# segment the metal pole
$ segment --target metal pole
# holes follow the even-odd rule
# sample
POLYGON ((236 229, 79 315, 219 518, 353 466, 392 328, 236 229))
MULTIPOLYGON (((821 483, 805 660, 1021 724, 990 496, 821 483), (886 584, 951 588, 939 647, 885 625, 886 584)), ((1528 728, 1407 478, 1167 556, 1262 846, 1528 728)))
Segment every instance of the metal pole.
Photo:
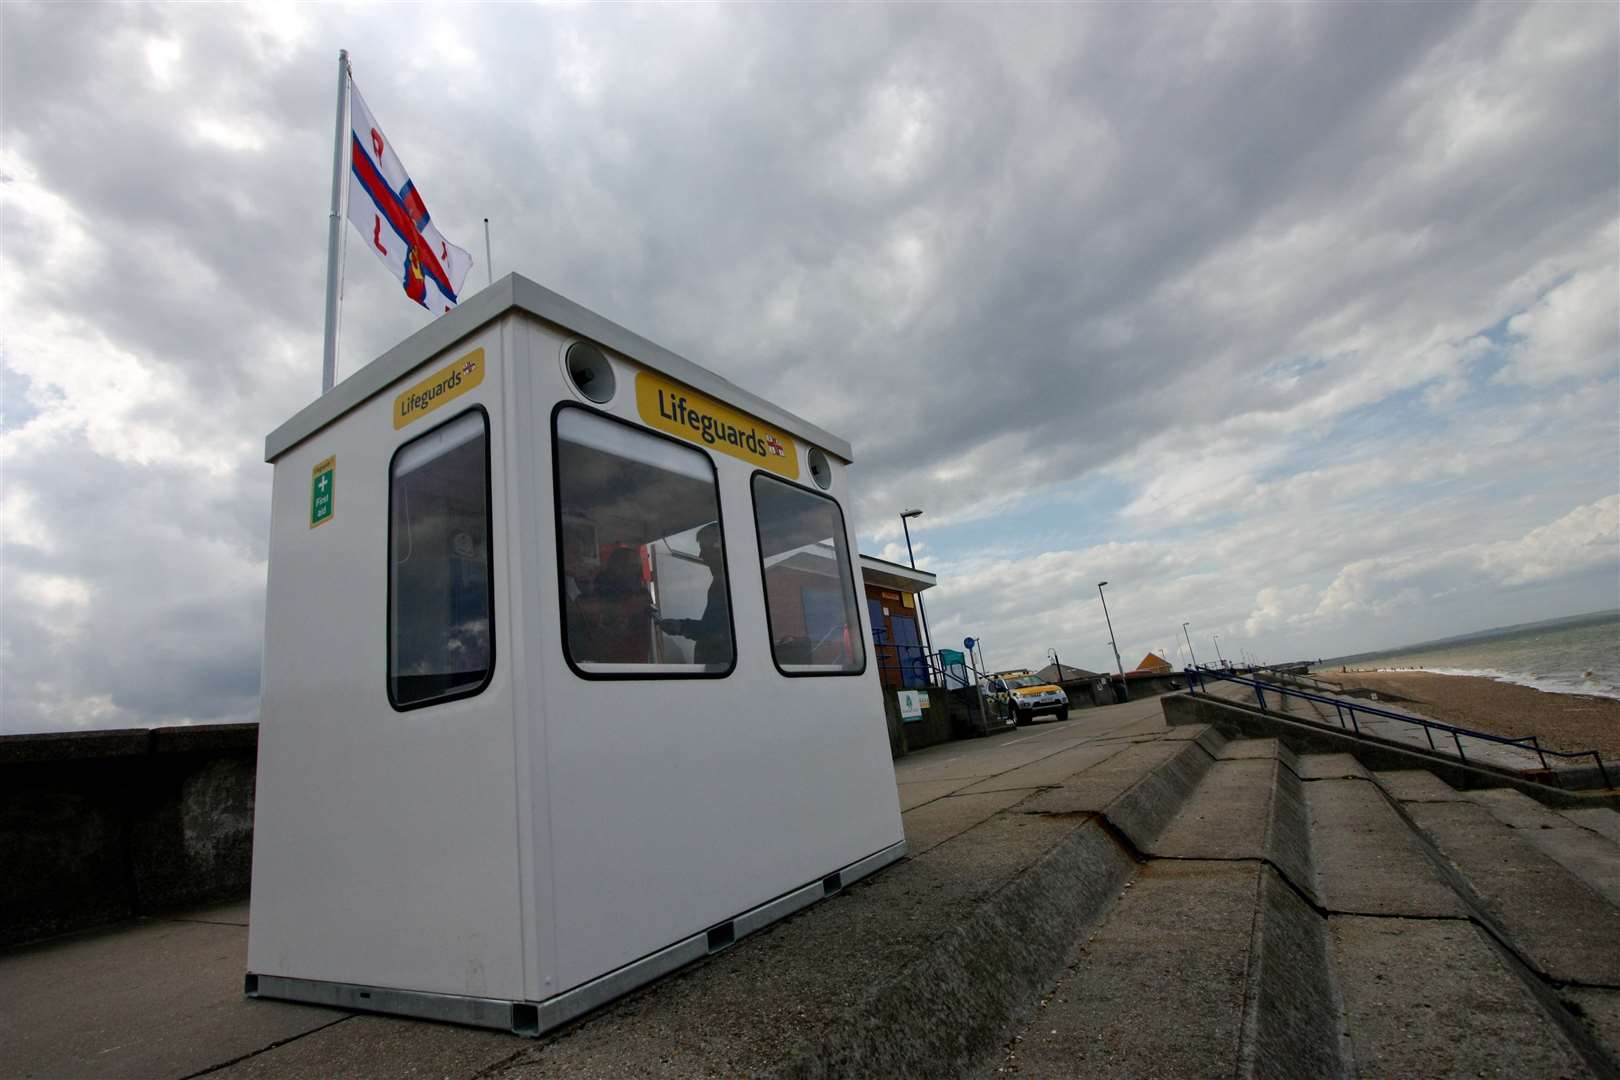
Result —
POLYGON ((483 220, 486 243, 486 270, 487 284, 492 284, 492 275, 493 267, 490 240, 489 220, 486 216, 483 220))
POLYGON ((1110 634, 1110 643, 1116 658, 1116 666, 1123 681, 1124 675, 1122 661, 1118 652, 1117 645, 1106 605, 1106 601, 1103 591, 1103 587, 1107 582, 1098 583, 1099 594, 1105 613, 1105 618, 1110 634))
POLYGON ((1197 667, 1196 657, 1191 644, 1190 637, 1187 630, 1189 623, 1184 621, 1181 625, 1187 641, 1189 656, 1191 657, 1193 666, 1197 667))
POLYGON ((1224 656, 1222 654, 1218 644, 1218 635, 1212 635, 1212 640, 1217 650, 1217 655, 1222 667, 1225 666, 1224 656))
MULTIPOLYGON (((919 614, 922 623, 925 645, 928 655, 932 655, 931 635, 929 631, 923 599, 920 590, 915 594, 917 602, 919 614)), ((921 510, 900 514, 908 551, 908 559, 912 569, 916 571, 916 566, 909 533, 907 516, 920 516, 921 510)), ((928 661, 925 665, 929 673, 929 682, 932 686, 932 663, 928 661)))
POLYGON ((343 189, 343 164, 346 146, 345 132, 349 78, 347 49, 340 50, 338 61, 339 73, 334 140, 334 160, 329 219, 329 235, 326 289, 322 384, 322 394, 330 390, 335 383, 338 307, 339 303, 338 280, 342 234, 341 209, 343 189))

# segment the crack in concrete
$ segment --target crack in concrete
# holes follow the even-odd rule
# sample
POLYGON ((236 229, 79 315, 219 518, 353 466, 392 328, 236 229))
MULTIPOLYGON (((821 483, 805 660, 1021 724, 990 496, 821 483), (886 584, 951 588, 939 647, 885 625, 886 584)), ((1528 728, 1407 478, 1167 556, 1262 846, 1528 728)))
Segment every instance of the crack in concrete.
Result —
POLYGON ((347 1013, 327 1023, 284 1039, 276 1040, 265 1046, 248 1052, 231 1059, 182 1076, 177 1080, 189 1080, 217 1072, 244 1061, 300 1040, 308 1036, 355 1018, 359 1014, 347 1013))

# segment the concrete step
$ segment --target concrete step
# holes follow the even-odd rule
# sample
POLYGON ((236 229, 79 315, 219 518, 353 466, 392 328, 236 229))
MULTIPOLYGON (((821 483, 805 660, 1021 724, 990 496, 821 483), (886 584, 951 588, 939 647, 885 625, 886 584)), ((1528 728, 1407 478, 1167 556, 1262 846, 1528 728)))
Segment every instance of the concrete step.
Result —
MULTIPOLYGON (((1442 784, 1439 790, 1407 774, 1374 774, 1441 861, 1442 871, 1473 912, 1535 970, 1550 981, 1620 989, 1620 909, 1580 876, 1548 854, 1526 834, 1541 831, 1510 827, 1485 805, 1442 784)), ((1516 805, 1511 811, 1527 822, 1535 815, 1516 805)))
POLYGON ((1420 921, 1389 918, 1333 917, 1330 921, 1334 960, 1355 1071, 1365 1077, 1571 1077, 1591 1075, 1589 1064, 1479 928, 1465 919, 1420 921))
MULTIPOLYGON (((1579 819, 1544 806, 1519 791, 1503 788, 1468 792, 1469 800, 1487 808, 1497 820, 1518 831, 1541 851, 1561 865, 1613 905, 1620 908, 1620 846, 1601 831, 1587 828, 1579 819)), ((1616 816, 1613 811, 1598 809, 1587 814, 1616 816)), ((1607 824, 1596 818, 1594 824, 1607 824)))
POLYGON ((1063 978, 1041 1000, 1023 1028, 982 1074, 1057 1078, 1138 1076, 1199 1078, 1217 1075, 1334 1077, 1344 1074, 1323 922, 1274 869, 1258 861, 1162 860, 1149 862, 1089 939, 1063 978))
POLYGON ((1304 784, 1310 819, 1310 842, 1320 903, 1331 912, 1350 914, 1465 918, 1469 912, 1460 898, 1440 875, 1416 837, 1372 782, 1355 779, 1320 779, 1304 784))
POLYGON ((1199 785, 1154 841, 1137 844, 1148 855, 1164 858, 1267 860, 1296 888, 1314 900, 1315 886, 1309 846, 1307 813, 1294 754, 1275 739, 1246 739, 1227 742, 1199 785))

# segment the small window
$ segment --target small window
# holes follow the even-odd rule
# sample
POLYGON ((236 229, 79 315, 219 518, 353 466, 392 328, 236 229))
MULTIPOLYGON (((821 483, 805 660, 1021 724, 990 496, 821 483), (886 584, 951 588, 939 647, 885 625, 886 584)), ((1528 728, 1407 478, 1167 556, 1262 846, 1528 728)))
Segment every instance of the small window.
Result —
POLYGON ((554 447, 564 640, 568 659, 577 672, 588 677, 726 675, 734 665, 734 642, 715 467, 702 451, 583 408, 563 406, 554 415, 554 447))
POLYGON ((755 514, 766 594, 768 621, 774 660, 784 674, 858 674, 865 670, 863 637, 857 613, 855 585, 842 511, 834 500, 764 474, 755 474, 752 484, 755 514))
POLYGON ((488 422, 483 409, 474 409, 399 448, 390 466, 389 695, 395 708, 407 708, 478 693, 488 683, 494 664, 491 583, 488 422))

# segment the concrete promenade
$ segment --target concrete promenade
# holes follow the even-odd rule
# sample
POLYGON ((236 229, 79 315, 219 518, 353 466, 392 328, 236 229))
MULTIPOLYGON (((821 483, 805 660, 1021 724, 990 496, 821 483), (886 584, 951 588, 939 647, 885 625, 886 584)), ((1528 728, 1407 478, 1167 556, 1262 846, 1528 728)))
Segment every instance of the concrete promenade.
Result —
MULTIPOLYGON (((476 1076, 499 1063, 544 1063, 548 1047, 506 1034, 243 998, 248 907, 245 901, 162 919, 146 918, 0 953, 0 1077, 186 1077, 213 1070, 219 1076, 476 1076)), ((988 739, 945 744, 915 753, 895 763, 912 862, 1065 773, 1077 772, 1087 758, 1078 747, 1127 745, 1131 737, 1154 737, 1165 728, 1157 699, 1082 712, 1064 725, 1042 723, 988 739)), ((814 964, 813 954, 780 954, 783 926, 740 942, 739 946, 589 1018, 575 1029, 604 1044, 646 1045, 635 1020, 649 999, 690 998, 702 982, 723 981, 747 959, 769 957, 769 966, 814 964)), ((790 922, 820 919, 843 900, 835 897, 790 922)), ((566 1033, 558 1044, 580 1041, 566 1033)))
POLYGON ((1601 807, 1552 810, 1513 790, 1456 791, 1426 771, 1369 772, 1347 753, 1297 755, 1275 738, 1226 738, 1205 724, 1166 727, 1160 698, 1074 713, 1070 719, 920 751, 895 764, 910 853, 904 861, 714 956, 535 1042, 495 1032, 242 998, 246 905, 133 922, 0 952, 0 1077, 350 1077, 1027 1076, 1031 1077, 1382 1076, 1620 1077, 1620 815, 1601 807))

